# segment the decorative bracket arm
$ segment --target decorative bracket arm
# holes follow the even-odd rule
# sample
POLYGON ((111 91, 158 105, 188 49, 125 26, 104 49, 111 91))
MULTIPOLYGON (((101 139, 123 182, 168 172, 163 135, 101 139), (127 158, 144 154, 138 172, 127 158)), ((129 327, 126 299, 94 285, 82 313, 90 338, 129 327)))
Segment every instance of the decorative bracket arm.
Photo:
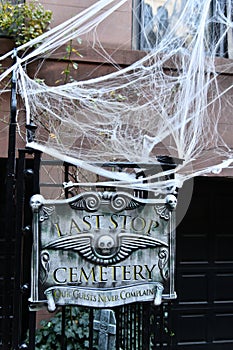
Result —
POLYGON ((53 296, 53 291, 51 290, 47 290, 46 293, 46 295, 48 303, 48 310, 49 312, 53 312, 57 309, 56 308, 55 302, 53 296))
POLYGON ((156 287, 155 295, 154 304, 156 306, 157 306, 161 305, 162 301, 162 295, 164 287, 163 288, 162 284, 158 283, 156 287))

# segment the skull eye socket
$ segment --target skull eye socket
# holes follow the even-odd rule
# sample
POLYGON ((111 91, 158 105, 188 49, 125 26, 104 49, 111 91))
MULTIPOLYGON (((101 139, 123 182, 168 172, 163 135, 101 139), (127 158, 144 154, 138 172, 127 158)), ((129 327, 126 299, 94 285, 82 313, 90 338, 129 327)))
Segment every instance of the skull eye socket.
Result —
POLYGON ((108 242, 107 245, 108 248, 111 248, 112 247, 112 243, 110 242, 108 242))
POLYGON ((98 245, 102 248, 106 246, 105 245, 104 242, 102 242, 98 245))

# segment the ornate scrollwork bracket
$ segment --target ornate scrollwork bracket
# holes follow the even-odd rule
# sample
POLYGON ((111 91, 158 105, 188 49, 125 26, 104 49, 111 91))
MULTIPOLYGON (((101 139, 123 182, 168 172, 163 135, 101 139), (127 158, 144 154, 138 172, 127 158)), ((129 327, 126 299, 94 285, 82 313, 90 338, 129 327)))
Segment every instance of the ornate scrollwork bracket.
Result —
POLYGON ((131 195, 127 193, 123 192, 110 192, 104 191, 106 192, 89 192, 76 196, 73 202, 70 202, 71 209, 91 211, 97 211, 101 205, 108 205, 112 211, 119 212, 125 210, 133 210, 143 204, 131 195))

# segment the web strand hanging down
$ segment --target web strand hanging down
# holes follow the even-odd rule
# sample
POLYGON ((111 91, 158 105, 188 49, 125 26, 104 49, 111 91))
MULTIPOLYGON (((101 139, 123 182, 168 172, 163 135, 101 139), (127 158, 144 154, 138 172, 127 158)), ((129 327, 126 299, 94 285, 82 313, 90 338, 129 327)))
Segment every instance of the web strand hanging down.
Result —
MULTIPOLYGON (((34 40, 33 44, 38 43, 38 48, 17 61, 16 66, 3 73, 0 78, 2 81, 17 66, 19 92, 25 104, 26 114, 26 124, 35 123, 37 128, 33 142, 28 142, 27 146, 40 150, 50 155, 111 179, 118 180, 119 186, 137 186, 144 189, 145 185, 125 172, 114 173, 92 164, 99 162, 124 162, 153 164, 157 162, 157 157, 162 154, 172 157, 182 159, 183 163, 173 170, 177 174, 172 185, 180 187, 184 181, 195 176, 206 174, 212 171, 219 171, 233 162, 232 150, 219 133, 219 122, 221 118, 221 107, 233 86, 222 89, 218 82, 218 74, 215 69, 215 59, 221 43, 232 29, 232 21, 229 16, 230 0, 226 4, 227 13, 222 10, 221 3, 216 0, 214 8, 211 0, 187 0, 186 2, 168 1, 149 19, 140 22, 140 36, 147 53, 143 58, 126 68, 117 70, 113 73, 93 79, 78 81, 58 86, 50 86, 29 78, 24 69, 25 65, 36 57, 49 54, 70 40, 86 33, 93 33, 93 46, 97 51, 101 49, 101 44, 96 35, 97 26, 128 0, 112 1, 100 0, 90 8, 49 32, 34 40), (211 33, 211 28, 220 26, 224 30, 215 38, 211 33)), ((157 191, 165 188, 164 182, 159 180, 162 173, 162 168, 161 173, 150 176, 150 185, 146 185, 151 190, 157 191)), ((105 58, 114 64, 110 56, 105 58)), ((19 51, 28 47, 26 43, 19 51)), ((102 47, 101 54, 107 54, 102 47)))

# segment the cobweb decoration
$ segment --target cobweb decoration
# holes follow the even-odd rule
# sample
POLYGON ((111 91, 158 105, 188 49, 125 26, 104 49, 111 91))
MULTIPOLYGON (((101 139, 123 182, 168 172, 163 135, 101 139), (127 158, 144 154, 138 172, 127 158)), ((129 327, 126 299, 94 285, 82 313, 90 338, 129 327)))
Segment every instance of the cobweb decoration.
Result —
MULTIPOLYGON (((117 65, 101 46, 96 30, 99 24, 128 1, 101 0, 75 17, 19 48, 18 52, 37 43, 37 48, 28 54, 17 60, 16 64, 0 76, 1 81, 11 73, 13 69, 17 69, 18 79, 18 92, 23 99, 26 112, 26 125, 36 124, 37 128, 34 139, 25 139, 27 146, 92 172, 106 177, 108 185, 114 184, 114 180, 118 180, 118 185, 123 187, 132 186, 153 191, 163 190, 167 188, 167 184, 164 180, 164 174, 169 176, 176 173, 170 184, 174 187, 181 187, 184 181, 194 177, 212 172, 219 172, 233 163, 232 149, 221 136, 218 126, 222 116, 222 105, 227 102, 231 108, 231 101, 226 99, 232 89, 232 85, 223 89, 218 82, 218 73, 215 68, 215 61, 223 41, 227 39, 232 31, 232 5, 231 0, 224 2, 208 0, 166 1, 164 5, 157 8, 157 12, 152 10, 153 1, 144 1, 142 5, 143 17, 137 18, 137 10, 134 14, 141 28, 138 34, 142 48, 147 52, 142 59, 125 68, 117 69, 114 73, 83 81, 74 81, 65 85, 51 86, 28 77, 25 66, 39 56, 48 56, 58 48, 73 39, 88 33, 92 38, 93 48, 117 67, 117 65), (156 163, 160 154, 183 160, 174 170, 149 175, 147 183, 137 180, 125 171, 117 172, 102 169, 99 163, 112 162, 127 162, 142 165, 156 163)), ((12 54, 10 51, 3 59, 12 54)), ((228 66, 233 63, 229 59, 228 66)))

